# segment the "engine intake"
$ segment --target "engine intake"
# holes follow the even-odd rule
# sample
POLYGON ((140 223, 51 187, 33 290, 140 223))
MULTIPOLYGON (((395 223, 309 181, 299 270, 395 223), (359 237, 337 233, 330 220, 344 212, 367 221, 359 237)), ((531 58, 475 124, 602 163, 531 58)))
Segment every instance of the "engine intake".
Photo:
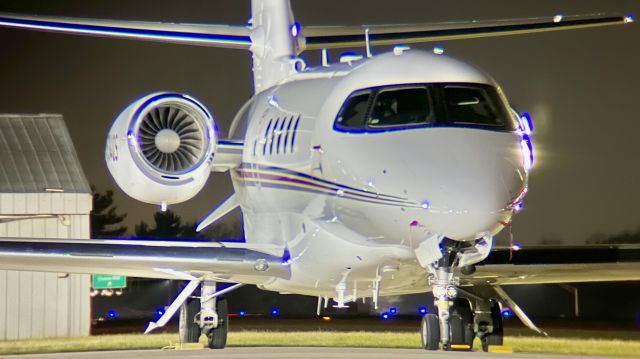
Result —
POLYGON ((217 129, 212 115, 196 100, 186 95, 173 93, 155 93, 143 97, 128 106, 116 119, 112 126, 107 139, 106 159, 109 170, 121 189, 133 198, 144 202, 158 204, 170 204, 182 202, 195 196, 203 187, 210 173, 210 167, 217 144, 217 129))

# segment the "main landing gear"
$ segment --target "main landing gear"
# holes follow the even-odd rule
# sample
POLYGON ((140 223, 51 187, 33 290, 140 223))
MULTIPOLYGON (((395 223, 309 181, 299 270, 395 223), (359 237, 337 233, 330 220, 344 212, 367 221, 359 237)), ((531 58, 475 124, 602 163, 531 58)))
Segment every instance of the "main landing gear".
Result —
POLYGON ((429 283, 432 288, 437 314, 427 314, 422 318, 421 329, 421 339, 422 347, 427 350, 472 350, 475 336, 481 339, 483 350, 487 352, 489 345, 502 345, 503 332, 502 327, 502 319, 498 301, 490 301, 474 295, 472 299, 475 305, 475 313, 470 302, 467 298, 458 297, 459 291, 459 278, 453 274, 453 270, 460 262, 459 254, 465 249, 461 243, 445 239, 442 243, 443 251, 443 257, 436 262, 429 266, 429 283))
POLYGON ((206 334, 208 346, 211 349, 222 349, 226 347, 228 328, 228 310, 227 299, 220 297, 211 297, 216 291, 216 282, 204 281, 201 287, 201 295, 188 298, 181 307, 180 311, 179 332, 180 338, 183 343, 198 343, 201 334, 206 334))

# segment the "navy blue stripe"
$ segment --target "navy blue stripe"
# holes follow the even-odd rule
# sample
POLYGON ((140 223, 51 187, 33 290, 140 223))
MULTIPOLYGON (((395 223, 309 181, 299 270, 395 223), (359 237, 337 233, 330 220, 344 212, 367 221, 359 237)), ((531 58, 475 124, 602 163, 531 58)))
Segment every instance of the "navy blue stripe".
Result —
MULTIPOLYGON (((264 170, 268 170, 280 172, 302 177, 308 179, 314 180, 325 184, 335 186, 340 188, 345 189, 351 190, 356 192, 365 193, 369 195, 376 195, 376 193, 366 191, 356 188, 332 182, 312 176, 303 173, 297 172, 282 168, 276 167, 257 165, 259 164, 251 164, 243 163, 240 168, 252 170, 253 169, 264 170)), ((391 198, 406 201, 408 198, 404 198, 390 195, 381 194, 377 194, 378 196, 391 198)))
POLYGON ((235 142, 223 140, 221 140, 217 142, 219 145, 232 146, 242 147, 245 144, 242 142, 235 142))
POLYGON ((110 32, 125 35, 135 35, 165 37, 176 37, 186 39, 190 39, 218 41, 243 42, 247 44, 251 43, 249 36, 214 34, 194 33, 163 30, 137 29, 133 28, 123 28, 108 26, 97 25, 75 24, 59 22, 5 18, 0 17, 0 22, 4 22, 17 25, 38 26, 44 26, 57 28, 61 30, 95 31, 98 32, 110 32))
POLYGON ((320 194, 339 198, 347 200, 351 200, 369 203, 373 204, 393 206, 398 207, 413 207, 418 208, 419 206, 412 204, 383 203, 374 200, 370 200, 363 198, 354 197, 336 196, 335 194, 326 192, 321 190, 317 190, 299 187, 294 185, 278 184, 262 182, 258 179, 250 178, 244 178, 244 182, 255 187, 259 181, 261 187, 275 188, 278 189, 294 190, 304 192, 320 194))

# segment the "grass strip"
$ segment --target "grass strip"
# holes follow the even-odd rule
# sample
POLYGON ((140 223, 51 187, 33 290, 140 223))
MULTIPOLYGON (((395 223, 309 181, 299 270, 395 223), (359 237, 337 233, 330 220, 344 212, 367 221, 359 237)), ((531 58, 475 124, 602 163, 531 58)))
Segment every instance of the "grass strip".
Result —
MULTIPOLYGON (((419 334, 411 332, 303 332, 238 331, 229 333, 229 346, 308 346, 353 347, 410 348, 419 348, 420 344, 419 334)), ((0 355, 38 353, 140 349, 159 349, 178 342, 178 334, 157 334, 151 335, 131 334, 129 335, 106 335, 86 337, 7 341, 0 342, 0 355)), ((598 356, 637 357, 640 352, 640 341, 596 339, 547 338, 535 337, 505 337, 505 344, 512 347, 515 352, 565 354, 598 356)), ((479 343, 477 339, 474 347, 479 348, 479 343)))

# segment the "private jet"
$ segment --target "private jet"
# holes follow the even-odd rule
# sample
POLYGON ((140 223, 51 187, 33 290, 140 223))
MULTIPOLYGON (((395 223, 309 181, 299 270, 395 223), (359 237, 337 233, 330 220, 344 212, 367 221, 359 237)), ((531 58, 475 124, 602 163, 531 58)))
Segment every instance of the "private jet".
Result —
POLYGON ((140 277, 184 280, 188 282, 158 321, 150 323, 147 332, 166 324, 175 313, 180 312, 180 334, 185 342, 195 342, 204 333, 212 350, 226 347, 228 312, 225 294, 247 283, 265 290, 318 297, 318 311, 330 303, 340 309, 357 300, 369 299, 375 309, 381 296, 433 292, 437 312, 423 315, 421 328, 422 348, 429 350, 471 350, 477 336, 484 350, 503 343, 501 305, 506 304, 531 328, 541 332, 504 291, 503 285, 640 279, 639 262, 619 260, 614 253, 582 263, 546 255, 527 257, 494 246, 494 236, 509 226, 527 194, 529 176, 534 164, 531 117, 516 111, 498 83, 490 75, 466 63, 443 54, 442 47, 427 51, 409 47, 414 44, 628 24, 634 21, 630 15, 554 16, 511 20, 456 22, 405 25, 303 26, 295 21, 289 0, 252 0, 249 24, 230 25, 104 20, 1 13, 0 27, 71 34, 247 50, 251 52, 254 93, 233 119, 228 138, 220 138, 214 114, 195 98, 184 93, 158 92, 146 95, 127 106, 114 121, 106 138, 105 158, 109 171, 123 192, 138 200, 165 208, 195 197, 213 172, 229 173, 235 191, 199 222, 197 230, 202 231, 239 207, 242 213, 245 242, 229 242, 0 238, 0 269, 84 273, 104 273, 140 277), (300 55, 306 50, 318 50, 320 62, 313 67, 300 55), (360 49, 359 53, 346 53, 333 63, 329 58, 329 49, 360 49), (393 51, 374 54, 374 47, 389 46, 393 51))

